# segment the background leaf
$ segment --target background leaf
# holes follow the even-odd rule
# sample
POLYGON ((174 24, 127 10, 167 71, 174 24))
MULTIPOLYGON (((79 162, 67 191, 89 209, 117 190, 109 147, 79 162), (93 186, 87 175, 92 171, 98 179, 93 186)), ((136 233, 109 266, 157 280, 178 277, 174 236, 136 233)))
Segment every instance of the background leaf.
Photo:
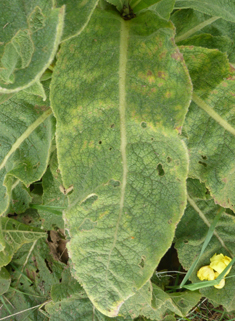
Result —
POLYGON ((203 0, 176 0, 175 7, 175 9, 178 9, 191 8, 196 10, 207 14, 213 16, 217 16, 222 18, 226 20, 235 22, 235 4, 233 0, 224 1, 222 0, 207 0, 206 2, 203 0))
MULTIPOLYGON (((235 137, 207 114, 204 110, 200 109, 195 103, 192 103, 184 125, 188 136, 188 147, 190 151, 190 169, 189 176, 198 178, 205 183, 216 203, 224 207, 229 207, 234 211, 235 206, 234 189, 234 159, 235 137)), ((235 101, 234 99, 235 81, 234 77, 222 82, 213 90, 206 101, 220 116, 230 124, 235 127, 234 118, 234 107, 235 101)))
MULTIPOLYGON (((24 244, 14 256, 8 268, 12 277, 11 289, 4 296, 8 299, 6 300, 8 307, 12 313, 20 313, 14 316, 14 320, 20 321, 23 320, 36 321, 34 320, 44 321, 49 319, 39 309, 40 305, 51 299, 50 298, 51 285, 58 284, 60 283, 61 274, 66 267, 64 263, 54 260, 50 253, 47 243, 44 239, 40 239, 32 244, 24 244), (30 309, 27 311, 23 310, 30 309)), ((9 316, 9 312, 3 307, 1 309, 1 317, 5 316, 9 316)))
POLYGON ((10 275, 6 268, 5 267, 1 267, 0 272, 0 295, 1 295, 8 291, 9 287, 10 287, 11 279, 10 275))
POLYGON ((1 220, 2 227, 2 231, 4 238, 5 242, 5 246, 4 250, 0 252, 0 267, 8 264, 11 260, 14 254, 22 245, 26 243, 30 243, 42 237, 45 237, 45 232, 37 228, 34 228, 18 222, 12 219, 2 217, 1 220))
POLYGON ((62 41, 64 41, 76 36, 79 35, 86 26, 89 21, 92 14, 98 2, 97 0, 88 0, 84 1, 80 0, 53 0, 55 1, 57 6, 60 7, 63 5, 66 5, 66 9, 64 25, 63 33, 62 37, 62 41))
POLYGON ((234 42, 235 38, 234 31, 234 23, 232 22, 221 19, 215 21, 211 21, 211 17, 207 15, 197 11, 190 9, 186 9, 184 10, 177 10, 171 17, 172 21, 176 27, 176 40, 178 45, 191 45, 205 47, 209 49, 214 49, 216 48, 223 52, 227 53, 229 61, 233 63, 235 62, 234 46, 235 46, 234 42), (193 31, 192 35, 188 35, 186 39, 181 41, 177 40, 186 35, 189 31, 193 31))
POLYGON ((181 46, 180 50, 184 57, 186 63, 193 83, 194 91, 201 97, 205 97, 218 85, 226 78, 230 75, 230 68, 228 60, 226 54, 216 50, 204 48, 193 46, 181 46))
POLYGON ((65 213, 65 223, 71 237, 69 245, 69 253, 74 265, 74 275, 84 287, 95 307, 108 316, 116 316, 122 303, 146 283, 151 276, 160 259, 172 242, 175 227, 183 212, 185 204, 186 180, 188 162, 185 147, 178 137, 177 132, 181 129, 191 96, 191 83, 183 59, 173 41, 174 31, 172 24, 161 19, 151 11, 146 12, 132 20, 124 22, 117 13, 107 12, 97 9, 94 13, 88 25, 81 35, 63 44, 53 75, 51 90, 52 107, 57 119, 57 138, 58 160, 65 188, 73 185, 73 190, 69 197, 70 207, 65 213))
POLYGON ((0 3, 0 9, 1 12, 0 25, 2 31, 0 41, 3 45, 0 48, 0 55, 1 59, 0 66, 0 93, 12 93, 26 88, 38 81, 43 73, 50 64, 54 57, 59 44, 62 33, 64 14, 64 8, 56 9, 51 8, 52 4, 51 1, 41 0, 29 0, 25 1, 21 0, 8 0, 0 3))
MULTIPOLYGON (((43 102, 41 98, 21 92, 18 93, 1 105, 1 114, 0 125, 1 129, 0 144, 0 193, 1 197, 0 210, 0 214, 7 210, 12 196, 14 198, 17 194, 24 195, 24 200, 16 198, 17 202, 12 208, 18 204, 26 206, 18 210, 25 210, 30 199, 30 197, 22 186, 20 182, 27 186, 35 181, 40 180, 46 169, 49 159, 51 142, 54 135, 54 127, 52 115, 50 117, 49 101, 43 102)), ((50 84, 47 81, 47 86, 50 84)))
POLYGON ((45 229, 64 228, 64 222, 62 216, 63 208, 66 208, 68 204, 67 196, 62 193, 59 186, 62 186, 62 180, 58 164, 56 149, 52 154, 50 162, 50 166, 47 170, 42 179, 43 193, 43 205, 48 206, 64 207, 60 210, 62 215, 54 214, 53 215, 52 211, 43 210, 39 210, 40 217, 42 218, 42 225, 45 229))
POLYGON ((158 2, 150 7, 149 9, 153 10, 162 18, 168 20, 170 19, 170 15, 174 8, 175 0, 162 0, 158 2))

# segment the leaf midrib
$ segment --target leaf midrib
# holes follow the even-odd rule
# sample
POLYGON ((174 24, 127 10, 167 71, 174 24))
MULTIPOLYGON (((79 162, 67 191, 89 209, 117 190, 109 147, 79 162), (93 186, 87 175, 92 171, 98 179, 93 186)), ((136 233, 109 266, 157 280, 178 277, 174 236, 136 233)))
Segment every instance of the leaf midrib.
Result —
POLYGON ((128 173, 127 167, 126 146, 127 142, 126 137, 126 124, 125 120, 126 100, 126 78, 127 56, 128 42, 129 32, 130 26, 129 21, 124 21, 122 18, 121 22, 120 37, 120 45, 119 68, 119 103, 120 125, 120 133, 121 141, 120 148, 122 159, 123 174, 122 179, 121 187, 120 204, 119 214, 116 226, 113 243, 109 253, 106 272, 106 283, 107 281, 107 273, 109 270, 109 266, 112 252, 116 244, 118 231, 120 223, 123 210, 125 195, 125 191, 127 179, 127 171, 128 173))

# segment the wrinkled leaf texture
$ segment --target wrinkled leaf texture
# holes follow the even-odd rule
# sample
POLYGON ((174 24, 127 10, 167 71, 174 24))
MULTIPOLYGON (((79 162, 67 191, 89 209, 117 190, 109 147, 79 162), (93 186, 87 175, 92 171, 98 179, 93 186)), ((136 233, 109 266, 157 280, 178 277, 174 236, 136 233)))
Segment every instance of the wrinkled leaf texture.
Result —
POLYGON ((173 239, 175 227, 184 211, 186 200, 186 182, 188 162, 187 153, 183 142, 178 138, 191 97, 191 82, 182 56, 173 42, 174 28, 171 23, 161 19, 152 11, 148 11, 129 21, 125 21, 115 12, 96 9, 89 23, 80 36, 62 44, 53 76, 51 87, 52 108, 57 120, 57 136, 58 160, 65 189, 73 185, 73 190, 69 197, 69 208, 64 215, 65 223, 71 237, 68 247, 70 256, 74 265, 74 275, 83 286, 95 307, 107 316, 116 316, 122 304, 149 280, 160 259, 169 247, 173 239))

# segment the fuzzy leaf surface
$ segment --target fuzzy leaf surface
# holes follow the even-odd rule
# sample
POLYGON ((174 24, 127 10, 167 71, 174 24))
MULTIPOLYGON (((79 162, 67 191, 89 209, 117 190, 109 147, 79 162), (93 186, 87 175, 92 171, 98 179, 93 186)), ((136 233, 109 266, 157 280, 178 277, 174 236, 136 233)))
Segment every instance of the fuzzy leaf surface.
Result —
POLYGON ((121 305, 149 280, 156 266, 171 243, 176 225, 184 211, 186 192, 186 181, 188 161, 184 143, 178 138, 177 133, 182 126, 191 96, 191 83, 182 57, 173 41, 174 31, 172 24, 159 18, 154 12, 148 11, 129 21, 124 21, 115 13, 97 9, 85 30, 80 36, 63 44, 53 76, 51 91, 52 108, 57 119, 57 142, 58 160, 65 188, 72 186, 73 190, 69 196, 69 208, 64 215, 66 227, 71 237, 68 247, 76 271, 74 275, 84 287, 90 299, 97 309, 107 316, 116 316, 121 305))
MULTIPOLYGON (((88 298, 86 293, 77 281, 71 276, 71 272, 68 267, 62 274, 62 280, 60 280, 60 283, 54 284, 51 289, 51 297, 53 302, 46 304, 46 310, 50 315, 50 321, 57 320, 63 321, 72 320, 81 320, 88 321, 92 320, 99 321, 107 321, 109 320, 124 321, 123 317, 111 318, 103 315, 98 311, 94 307, 88 298)), ((131 321, 132 319, 128 316, 125 321, 131 321)))

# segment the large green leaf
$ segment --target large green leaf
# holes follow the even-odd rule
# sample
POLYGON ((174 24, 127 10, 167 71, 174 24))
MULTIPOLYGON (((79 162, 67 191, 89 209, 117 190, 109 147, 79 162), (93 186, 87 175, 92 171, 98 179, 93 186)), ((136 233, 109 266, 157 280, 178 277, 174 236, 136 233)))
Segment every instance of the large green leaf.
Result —
POLYGON ((51 98, 53 110, 57 119, 57 136, 58 160, 65 188, 74 188, 69 196, 70 206, 64 213, 65 223, 71 237, 68 247, 75 271, 74 275, 84 287, 95 307, 108 316, 116 316, 123 303, 148 281, 161 258, 171 244, 175 228, 184 210, 186 193, 187 155, 184 145, 176 135, 181 129, 191 96, 191 83, 182 57, 173 41, 174 29, 171 23, 160 19, 153 11, 148 11, 129 21, 123 21, 118 14, 97 9, 94 13, 87 27, 80 36, 62 44, 56 67, 53 74, 51 98))
MULTIPOLYGON (((188 204, 185 213, 176 230, 176 246, 178 253, 179 259, 184 268, 188 270, 201 251, 208 229, 214 218, 220 206, 214 204, 214 200, 204 201, 202 200, 192 201, 192 205, 188 204)), ((235 219, 234 214, 223 213, 217 225, 212 238, 196 267, 190 279, 194 282, 200 282, 196 275, 197 272, 200 267, 210 264, 210 259, 215 253, 219 254, 222 253, 232 258, 234 257, 235 251, 234 242, 235 224, 235 219)), ((205 288, 200 290, 201 294, 212 300, 217 304, 222 305, 229 311, 234 310, 235 308, 234 283, 234 278, 227 278, 231 275, 234 275, 235 267, 233 267, 226 279, 224 288, 220 289, 217 289, 213 287, 205 288)))
POLYGON ((1 15, 0 20, 1 35, 0 38, 0 55, 1 59, 0 66, 0 92, 6 94, 16 92, 30 86, 39 81, 40 77, 52 61, 54 57, 59 44, 62 33, 64 14, 64 7, 57 9, 51 9, 52 5, 51 1, 43 0, 8 0, 6 1, 1 1, 0 6, 1 15))
POLYGON ((175 7, 175 9, 191 8, 201 12, 209 15, 214 16, 220 17, 226 20, 235 22, 235 4, 233 0, 229 0, 225 1, 223 0, 209 0, 205 1, 203 0, 176 0, 175 7))
POLYGON ((16 209, 17 212, 25 210, 30 199, 28 193, 21 185, 20 181, 27 186, 41 178, 46 169, 49 157, 51 142, 54 135, 54 129, 53 120, 49 106, 49 101, 44 102, 41 98, 21 92, 19 92, 10 99, 1 105, 0 134, 0 196, 1 200, 0 205, 0 214, 4 213, 7 209, 10 203, 11 198, 17 201, 16 205, 12 204, 11 209, 16 209), (20 197, 24 195, 24 200, 20 197), (17 206, 21 204, 24 206, 17 206))
POLYGON ((5 242, 5 246, 4 250, 0 252, 0 267, 8 264, 11 260, 14 254, 22 245, 26 243, 30 243, 46 235, 44 231, 43 231, 38 228, 31 227, 16 221, 12 219, 2 217, 1 220, 2 227, 2 231, 4 238, 5 242))

